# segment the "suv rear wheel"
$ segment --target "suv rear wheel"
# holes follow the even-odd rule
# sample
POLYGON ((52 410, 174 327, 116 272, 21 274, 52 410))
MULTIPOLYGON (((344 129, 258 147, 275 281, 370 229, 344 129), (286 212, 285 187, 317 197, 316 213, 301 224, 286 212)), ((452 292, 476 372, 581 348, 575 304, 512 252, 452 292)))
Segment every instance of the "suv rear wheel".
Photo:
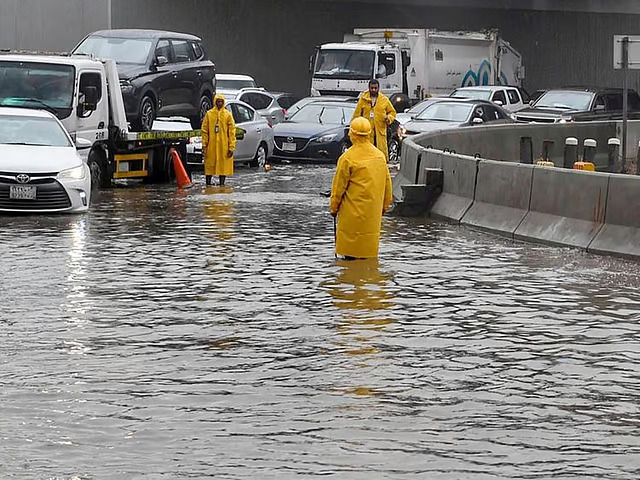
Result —
POLYGON ((202 123, 204 118, 206 114, 213 106, 211 98, 208 94, 203 94, 200 99, 198 106, 197 115, 190 118, 191 127, 196 130, 201 128, 202 123))

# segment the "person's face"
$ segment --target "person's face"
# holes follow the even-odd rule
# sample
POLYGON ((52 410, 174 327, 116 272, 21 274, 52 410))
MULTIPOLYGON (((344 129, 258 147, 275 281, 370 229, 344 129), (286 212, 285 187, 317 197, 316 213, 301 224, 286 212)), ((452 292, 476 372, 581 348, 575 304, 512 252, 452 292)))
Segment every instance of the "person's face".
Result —
POLYGON ((222 109, 224 104, 224 101, 221 99, 216 99, 216 106, 218 109, 222 109))
POLYGON ((379 86, 378 84, 372 84, 370 85, 369 86, 369 91, 371 96, 378 96, 379 86))

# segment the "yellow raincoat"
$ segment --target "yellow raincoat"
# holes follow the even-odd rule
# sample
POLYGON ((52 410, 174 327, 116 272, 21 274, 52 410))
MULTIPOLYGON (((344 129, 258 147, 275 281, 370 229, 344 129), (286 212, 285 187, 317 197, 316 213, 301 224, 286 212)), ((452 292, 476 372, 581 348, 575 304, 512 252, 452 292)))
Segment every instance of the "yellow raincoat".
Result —
POLYGON ((333 179, 330 203, 331 213, 337 212, 336 254, 360 258, 375 258, 378 254, 382 215, 388 208, 392 199, 392 186, 388 167, 381 152, 368 142, 367 136, 360 136, 349 133, 353 146, 346 151, 338 160, 337 168, 333 179))
POLYGON ((233 157, 228 157, 228 151, 234 151, 236 144, 236 129, 232 114, 225 108, 224 104, 221 109, 215 106, 216 100, 222 99, 224 103, 224 96, 220 94, 216 94, 214 98, 214 107, 208 111, 203 120, 202 127, 202 149, 204 156, 204 171, 205 175, 209 175, 226 176, 233 175, 234 167, 234 162, 233 157), (215 127, 218 126, 217 132, 215 127))
POLYGON ((361 96, 356 106, 352 119, 362 116, 370 121, 372 130, 368 140, 377 147, 385 156, 386 161, 388 162, 387 129, 388 124, 385 119, 388 117, 389 125, 396 119, 396 112, 388 97, 379 92, 374 108, 371 105, 371 96, 369 91, 365 91, 361 96), (373 117, 370 115, 373 109, 373 117))

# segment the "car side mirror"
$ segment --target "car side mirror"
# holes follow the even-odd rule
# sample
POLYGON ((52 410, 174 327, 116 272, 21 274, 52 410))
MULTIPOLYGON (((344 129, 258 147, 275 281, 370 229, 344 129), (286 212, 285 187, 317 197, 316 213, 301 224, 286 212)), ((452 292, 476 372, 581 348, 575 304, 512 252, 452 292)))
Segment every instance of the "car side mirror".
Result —
POLYGON ((605 110, 605 106, 600 104, 601 105, 597 105, 594 107, 594 111, 599 112, 601 112, 605 110))
POLYGON ((505 104, 500 100, 494 100, 494 103, 497 105, 502 106, 505 104))
POLYGON ((168 64, 168 60, 166 56, 160 55, 159 54, 156 58, 156 62, 155 63, 157 67, 160 67, 165 65, 168 64))
POLYGON ((93 144, 91 141, 85 138, 81 137, 76 137, 75 141, 75 145, 77 150, 82 150, 91 148, 93 144))
POLYGON ((410 109, 409 108, 405 108, 403 112, 404 113, 408 113, 410 109))
POLYGON ((381 73, 376 73, 375 78, 386 78, 386 75, 381 73))
POLYGON ((478 117, 474 117, 472 120, 472 124, 476 125, 484 123, 482 118, 478 117))

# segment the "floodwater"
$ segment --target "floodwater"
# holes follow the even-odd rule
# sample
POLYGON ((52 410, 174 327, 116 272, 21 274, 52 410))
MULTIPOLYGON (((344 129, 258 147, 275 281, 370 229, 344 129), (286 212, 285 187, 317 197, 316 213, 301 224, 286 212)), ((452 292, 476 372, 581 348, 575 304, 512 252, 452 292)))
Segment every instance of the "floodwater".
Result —
POLYGON ((300 478, 375 479, 639 479, 640 471, 640 270, 637 263, 568 249, 514 242, 459 226, 419 219, 385 218, 379 261, 337 262, 333 256, 333 225, 323 192, 330 188, 332 167, 282 165, 268 172, 240 168, 227 187, 204 187, 201 175, 195 188, 178 192, 174 186, 129 186, 102 192, 86 216, 0 216, 0 338, 0 477, 10 479, 277 479, 300 478))

